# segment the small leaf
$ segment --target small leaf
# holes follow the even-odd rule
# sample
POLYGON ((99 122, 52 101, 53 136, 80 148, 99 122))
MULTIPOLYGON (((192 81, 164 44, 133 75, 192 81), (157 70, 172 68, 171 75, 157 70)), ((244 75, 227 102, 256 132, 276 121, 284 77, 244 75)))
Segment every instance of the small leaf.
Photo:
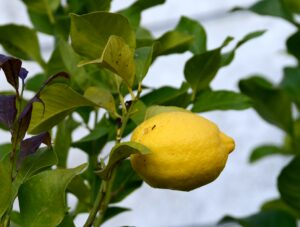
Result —
POLYGON ((147 110, 145 115, 145 119, 143 120, 146 120, 156 115, 166 112, 189 112, 188 110, 174 106, 161 106, 155 105, 157 106, 150 106, 147 110))
POLYGON ((0 69, 2 69, 3 70, 6 77, 7 82, 13 86, 15 88, 16 92, 17 93, 18 93, 19 83, 19 75, 21 68, 22 62, 18 59, 10 57, 3 55, 0 54, 0 69))
POLYGON ((285 68, 284 71, 284 77, 280 85, 287 93, 291 98, 292 100, 296 102, 300 109, 300 68, 285 68))
POLYGON ((278 178, 278 189, 283 200, 285 202, 290 206, 298 211, 300 211, 300 175, 298 174, 300 170, 300 156, 295 156, 291 162, 282 170, 278 178))
POLYGON ((28 27, 19 25, 10 24, 6 25, 0 26, 0 42, 6 51, 12 55, 25 60, 32 60, 37 61, 40 65, 44 66, 44 61, 40 53, 40 49, 38 40, 36 32, 28 27))
POLYGON ((0 95, 0 122, 8 128, 8 129, 12 130, 15 119, 17 114, 16 103, 16 97, 17 96, 13 95, 8 96, 0 95))
POLYGON ((48 132, 44 132, 40 134, 24 140, 21 143, 20 148, 20 152, 17 161, 17 168, 19 168, 23 161, 26 157, 35 153, 42 143, 46 144, 49 148, 51 145, 51 138, 49 133, 48 132))
POLYGON ((148 148, 141 144, 136 142, 124 142, 119 144, 118 144, 113 147, 110 153, 109 160, 107 165, 104 169, 97 171, 97 173, 102 179, 106 180, 110 178, 111 176, 111 172, 117 164, 119 162, 127 158, 132 154, 140 153, 141 154, 147 154, 151 152, 148 148))
POLYGON ((60 83, 56 83, 48 86, 43 89, 40 93, 40 99, 44 102, 44 106, 39 103, 34 103, 32 113, 32 117, 29 128, 29 132, 34 134, 50 130, 53 126, 61 121, 75 109, 79 107, 86 106, 90 106, 94 107, 96 105, 73 90, 69 86, 60 83))
POLYGON ((0 186, 1 190, 0 197, 0 217, 4 216, 3 215, 10 205, 10 203, 12 188, 11 168, 10 155, 7 155, 6 157, 1 160, 0 161, 0 186))
POLYGON ((138 100, 138 101, 134 103, 131 109, 130 115, 130 119, 137 125, 144 121, 146 111, 147 107, 145 105, 142 101, 138 100))
POLYGON ((194 97, 197 92, 198 91, 203 89, 207 87, 212 80, 213 80, 221 66, 221 52, 222 48, 226 46, 232 39, 231 37, 228 37, 224 42, 221 47, 220 47, 216 49, 199 54, 195 55, 187 61, 185 65, 184 72, 185 78, 192 88, 194 93, 194 97))
POLYGON ((111 35, 102 53, 101 57, 91 61, 85 61, 81 63, 81 65, 92 64, 97 63, 108 69, 122 78, 129 87, 133 86, 135 75, 135 66, 133 53, 129 46, 125 42, 122 37, 111 35))
POLYGON ((247 42, 252 40, 253 39, 257 38, 261 36, 267 31, 263 30, 260 30, 262 31, 258 31, 252 32, 248 34, 243 38, 239 41, 233 49, 233 50, 222 55, 222 66, 226 66, 230 64, 233 60, 235 56, 235 52, 236 50, 247 42))
POLYGON ((40 13, 49 14, 49 11, 55 11, 58 7, 60 4, 60 0, 22 0, 26 5, 28 9, 29 9, 35 12, 40 13))
POLYGON ((240 90, 246 95, 252 99, 253 106, 260 116, 268 122, 275 125, 284 130, 288 133, 292 134, 293 128, 291 110, 291 103, 289 97, 280 89, 274 88, 272 84, 263 78, 261 77, 255 76, 248 79, 241 80, 239 83, 240 90))
POLYGON ((111 198, 111 203, 118 203, 125 199, 128 196, 142 185, 143 181, 132 168, 129 160, 124 160, 123 162, 119 164, 116 168, 116 172, 114 180, 112 187, 111 198))
POLYGON ((58 161, 57 166, 62 168, 66 168, 68 153, 69 155, 69 150, 71 146, 72 140, 72 134, 74 129, 76 129, 79 125, 79 123, 73 120, 73 119, 70 115, 70 117, 66 119, 57 125, 57 129, 54 144, 54 150, 58 157, 58 161))
POLYGON ((263 158, 267 157, 271 155, 277 155, 275 154, 284 155, 292 154, 290 153, 284 149, 284 148, 273 145, 262 145, 260 146, 255 148, 252 152, 249 159, 250 163, 252 163, 262 159, 263 158))
POLYGON ((99 59, 110 37, 113 35, 121 37, 130 48, 132 51, 135 47, 135 35, 127 19, 123 16, 119 14, 114 13, 100 12, 91 13, 79 16, 80 15, 71 14, 71 33, 72 45, 75 51, 91 60, 99 59))
POLYGON ((130 211, 130 209, 128 208, 119 207, 113 206, 109 206, 105 213, 103 218, 103 222, 101 223, 103 223, 112 218, 124 212, 130 211))
POLYGON ((243 110, 248 108, 251 107, 251 101, 248 97, 241 94, 230 91, 221 90, 219 91, 206 91, 200 92, 197 96, 192 109, 193 112, 202 112, 214 110, 243 110))
POLYGON ((180 19, 180 20, 175 29, 176 30, 185 34, 192 35, 193 35, 194 38, 192 44, 191 42, 189 50, 194 54, 198 54, 202 53, 206 51, 206 33, 204 27, 197 21, 191 19, 187 17, 182 16, 180 19))
POLYGON ((137 49, 136 48, 134 59, 135 57, 136 73, 136 77, 138 81, 138 82, 142 82, 142 81, 146 75, 150 66, 152 62, 153 48, 153 46, 149 47, 141 47, 137 49))
POLYGON ((158 46, 158 50, 156 50, 155 55, 155 57, 158 56, 171 54, 176 53, 182 53, 188 50, 194 39, 195 38, 191 35, 187 34, 175 30, 173 31, 169 31, 164 34, 159 38, 155 41, 159 42, 158 46))
POLYGON ((221 223, 237 223, 244 227, 255 227, 264 227, 268 226, 277 227, 287 226, 292 227, 297 227, 297 223, 295 218, 288 213, 281 211, 275 210, 271 210, 269 211, 262 211, 253 215, 246 217, 242 218, 238 218, 230 216, 227 216, 223 218, 220 222, 221 223))
POLYGON ((86 91, 85 90, 84 97, 91 101, 95 103, 100 107, 104 108, 115 116, 117 116, 118 115, 116 110, 114 98, 111 93, 107 90, 103 88, 97 87, 89 87, 86 91))
POLYGON ((42 172, 36 175, 29 180, 21 186, 19 194, 19 201, 22 221, 23 227, 38 227, 43 226, 48 227, 57 226, 63 219, 65 215, 66 208, 65 199, 65 191, 68 185, 73 178, 81 172, 82 172, 86 165, 82 165, 78 167, 73 169, 62 169, 50 170, 42 172))

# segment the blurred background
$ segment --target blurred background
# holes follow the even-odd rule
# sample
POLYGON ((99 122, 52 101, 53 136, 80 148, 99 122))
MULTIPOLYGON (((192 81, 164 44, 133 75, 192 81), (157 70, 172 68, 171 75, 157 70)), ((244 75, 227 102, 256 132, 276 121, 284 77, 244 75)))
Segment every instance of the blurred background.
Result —
MULTIPOLYGON (((241 216, 256 212, 263 201, 277 197, 276 180, 280 170, 289 160, 286 158, 273 156, 251 165, 248 160, 250 152, 254 147, 267 142, 278 144, 282 141, 282 133, 276 128, 262 121, 252 109, 244 111, 215 111, 202 114, 217 123, 222 130, 235 139, 236 143, 236 149, 230 156, 226 167, 218 179, 213 183, 188 193, 175 191, 154 189, 145 184, 138 190, 123 201, 121 205, 132 209, 132 212, 126 212, 105 223, 105 227, 125 225, 149 227, 158 226, 156 227, 204 226, 214 224, 226 214, 241 216)), ((237 84, 240 79, 255 74, 266 75, 273 83, 278 83, 282 75, 282 67, 289 64, 294 66, 295 62, 285 52, 285 40, 295 29, 283 20, 269 17, 263 17, 247 12, 241 12, 229 13, 230 9, 236 6, 247 7, 256 1, 250 0, 190 0, 182 1, 168 0, 164 5, 155 7, 143 13, 142 24, 158 36, 175 26, 182 14, 202 22, 207 32, 209 49, 219 46, 227 36, 233 36, 237 41, 251 31, 266 29, 267 33, 261 37, 250 42, 238 50, 234 62, 228 67, 222 69, 212 84, 213 89, 225 89, 238 90, 237 84)), ((179 87, 183 80, 183 69, 184 63, 191 55, 187 53, 158 58, 154 64, 144 82, 147 86, 156 87, 164 85, 179 87)), ((0 0, 0 24, 12 23, 30 25, 23 2, 19 0, 10 1, 0 0)), ((47 59, 53 47, 52 38, 40 34, 41 45, 45 59, 47 59)), ((69 166, 75 166, 86 161, 85 155, 79 150, 73 149, 70 155, 69 166)), ((116 11, 129 5, 134 1, 128 0, 114 0, 112 4, 112 11, 116 11)), ((30 71, 29 76, 41 71, 36 64, 25 62, 24 66, 30 71)), ((9 135, 0 130, 0 143, 9 142, 9 135)), ((85 214, 76 218, 76 226, 82 226, 86 218, 85 214)), ((0 81, 0 89, 5 91, 9 88, 2 75, 0 81)), ((86 131, 80 130, 73 135, 75 139, 81 138, 86 131)), ((229 49, 233 46, 234 42, 227 48, 229 49)), ((74 198, 68 197, 71 202, 74 198)), ((105 148, 108 152, 110 147, 105 148)))

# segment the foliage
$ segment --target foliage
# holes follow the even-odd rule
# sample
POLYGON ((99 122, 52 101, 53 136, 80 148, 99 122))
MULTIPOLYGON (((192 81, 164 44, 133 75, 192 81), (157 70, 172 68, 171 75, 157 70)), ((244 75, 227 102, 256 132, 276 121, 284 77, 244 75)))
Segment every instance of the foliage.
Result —
MULTIPOLYGON (((252 107, 267 121, 285 131, 287 135, 287 143, 279 147, 268 145, 255 150, 252 161, 274 154, 284 154, 295 155, 295 160, 285 168, 279 178, 279 187, 283 203, 291 209, 297 211, 297 191, 299 187, 298 178, 293 172, 298 170, 298 155, 300 137, 299 122, 292 117, 291 107, 295 105, 300 111, 299 80, 299 66, 285 68, 283 81, 276 86, 260 77, 254 77, 240 81, 241 93, 224 90, 212 90, 210 85, 221 69, 232 62, 239 47, 249 41, 262 35, 264 31, 251 32, 238 42, 232 50, 224 53, 224 49, 234 38, 229 37, 217 47, 208 50, 205 28, 197 21, 187 17, 181 17, 174 29, 167 31, 160 37, 155 37, 145 28, 140 25, 142 11, 166 2, 162 0, 149 1, 138 0, 128 7, 118 12, 110 12, 111 0, 89 0, 85 1, 75 0, 60 1, 40 0, 23 0, 33 27, 11 24, 0 26, 0 43, 8 55, 0 55, 0 66, 8 83, 13 87, 14 92, 0 94, 0 126, 11 135, 11 144, 0 144, 0 226, 40 226, 45 223, 49 226, 74 226, 73 220, 81 213, 89 213, 85 226, 99 226, 110 218, 129 209, 115 205, 141 186, 142 181, 132 169, 127 159, 133 153, 150 153, 149 149, 137 143, 122 141, 135 127, 145 119, 162 112, 187 109, 197 113, 216 110, 242 110, 252 107), (143 82, 152 63, 167 55, 184 53, 189 51, 191 56, 185 64, 184 71, 185 80, 180 88, 164 85, 156 89, 148 88, 143 82), (71 170, 67 165, 69 150, 73 147, 83 150, 88 157, 87 168, 84 164, 71 170), (55 44, 49 60, 43 59, 38 38, 40 32, 52 37, 55 44), (28 72, 22 66, 22 61, 32 61, 40 66, 41 72, 26 79, 28 72), (78 141, 72 141, 72 133, 82 126, 90 132, 78 141), (76 207, 70 209, 65 199, 67 193, 73 194, 77 199, 76 207), (116 143, 108 157, 104 156, 103 149, 106 144, 113 141, 116 143), (23 96, 24 90, 36 92, 31 99, 25 100, 23 96), (12 206, 17 198, 20 203, 20 213, 13 211, 12 206), (78 122, 74 120, 75 113, 81 117, 78 122)), ((262 0, 249 9, 260 14, 280 17, 299 27, 293 17, 293 13, 283 0, 262 0), (275 8, 271 10, 270 4, 276 4, 275 8)), ((275 212, 259 213, 245 219, 231 218, 225 219, 243 224, 248 222, 255 223, 261 219, 267 224, 274 221, 294 223, 295 211, 292 215, 277 205, 275 212)), ((299 30, 287 42, 287 50, 299 60, 299 30)))

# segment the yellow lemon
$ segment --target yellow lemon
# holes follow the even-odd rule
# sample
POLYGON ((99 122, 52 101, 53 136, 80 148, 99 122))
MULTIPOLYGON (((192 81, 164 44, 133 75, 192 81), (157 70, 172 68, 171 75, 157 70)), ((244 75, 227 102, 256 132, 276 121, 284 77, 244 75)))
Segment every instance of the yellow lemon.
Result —
POLYGON ((131 140, 142 144, 148 147, 152 152, 145 155, 137 154, 131 155, 131 163, 134 170, 152 187, 172 189, 176 190, 189 191, 209 183, 216 179, 223 169, 226 163, 228 155, 234 149, 235 145, 233 139, 222 133, 214 123, 204 118, 190 112, 165 112, 148 119, 139 125, 134 131, 131 140))

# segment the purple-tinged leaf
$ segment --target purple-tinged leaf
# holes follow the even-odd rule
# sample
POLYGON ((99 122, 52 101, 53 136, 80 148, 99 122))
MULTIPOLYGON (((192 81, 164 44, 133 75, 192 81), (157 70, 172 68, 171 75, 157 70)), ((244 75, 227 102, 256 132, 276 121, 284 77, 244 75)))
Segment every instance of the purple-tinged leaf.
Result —
POLYGON ((0 68, 3 70, 7 80, 15 89, 18 94, 19 82, 19 75, 21 68, 21 64, 22 64, 21 60, 3 55, 0 54, 0 68))
POLYGON ((19 156, 17 162, 17 167, 19 168, 22 162, 27 156, 35 153, 38 149, 42 143, 43 143, 50 147, 51 145, 51 138, 49 133, 48 132, 44 132, 40 134, 24 140, 21 143, 20 147, 20 151, 19 156))
POLYGON ((28 74, 28 71, 24 68, 23 67, 20 69, 19 76, 23 81, 23 83, 26 78, 28 74))
POLYGON ((4 125, 9 129, 12 130, 13 124, 15 120, 17 114, 16 103, 16 97, 17 96, 13 95, 8 96, 0 95, 0 122, 4 125))

